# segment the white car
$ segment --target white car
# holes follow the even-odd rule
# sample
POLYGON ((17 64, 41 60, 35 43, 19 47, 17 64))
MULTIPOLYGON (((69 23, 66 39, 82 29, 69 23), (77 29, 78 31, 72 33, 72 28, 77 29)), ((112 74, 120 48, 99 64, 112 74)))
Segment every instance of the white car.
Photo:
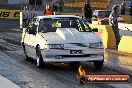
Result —
POLYGON ((101 39, 98 37, 94 31, 96 31, 96 29, 91 29, 85 20, 78 16, 70 15, 51 15, 49 16, 38 16, 34 18, 33 19, 28 25, 27 28, 23 28, 22 38, 21 42, 24 50, 24 52, 27 58, 26 57, 27 60, 31 59, 27 57, 30 57, 36 59, 36 63, 38 67, 41 67, 44 63, 50 63, 55 62, 55 63, 59 62, 66 63, 71 63, 71 65, 75 65, 78 62, 85 62, 89 61, 90 62, 94 62, 95 68, 99 68, 98 69, 102 68, 102 67, 104 60, 104 50, 101 39))

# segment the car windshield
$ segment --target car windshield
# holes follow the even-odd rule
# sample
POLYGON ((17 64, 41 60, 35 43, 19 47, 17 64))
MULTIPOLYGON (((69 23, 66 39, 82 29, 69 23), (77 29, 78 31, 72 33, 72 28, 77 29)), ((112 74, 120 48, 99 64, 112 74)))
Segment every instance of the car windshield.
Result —
POLYGON ((73 17, 57 17, 53 18, 45 18, 41 20, 40 19, 39 26, 39 32, 44 32, 42 33, 51 32, 56 32, 57 28, 75 28, 80 32, 90 32, 91 30, 91 29, 88 24, 87 21, 81 18, 73 17))
POLYGON ((105 18, 109 17, 109 16, 111 12, 112 11, 99 11, 98 13, 98 17, 100 18, 104 18, 107 17, 105 18))

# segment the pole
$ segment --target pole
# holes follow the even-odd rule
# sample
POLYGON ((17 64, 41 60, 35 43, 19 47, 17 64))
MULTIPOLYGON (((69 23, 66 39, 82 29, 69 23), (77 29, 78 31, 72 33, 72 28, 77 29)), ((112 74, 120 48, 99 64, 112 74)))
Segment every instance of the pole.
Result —
POLYGON ((20 12, 21 10, 22 12, 22 0, 20 0, 21 8, 20 12))
POLYGON ((23 27, 23 19, 22 6, 22 0, 20 0, 21 7, 20 12, 20 31, 23 27))
POLYGON ((35 12, 36 10, 36 0, 35 1, 35 12))

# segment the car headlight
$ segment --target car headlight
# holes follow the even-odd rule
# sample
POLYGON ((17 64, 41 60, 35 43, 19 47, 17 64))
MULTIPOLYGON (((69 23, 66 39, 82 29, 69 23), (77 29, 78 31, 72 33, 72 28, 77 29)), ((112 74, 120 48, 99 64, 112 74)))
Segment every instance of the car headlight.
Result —
POLYGON ((64 45, 62 44, 48 44, 50 50, 51 49, 64 49, 64 45))

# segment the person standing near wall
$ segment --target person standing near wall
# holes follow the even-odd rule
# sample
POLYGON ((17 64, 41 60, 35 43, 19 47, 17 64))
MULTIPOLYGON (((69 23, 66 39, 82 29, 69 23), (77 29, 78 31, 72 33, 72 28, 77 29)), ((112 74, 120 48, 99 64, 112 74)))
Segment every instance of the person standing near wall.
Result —
POLYGON ((132 0, 131 1, 128 6, 129 6, 129 10, 131 18, 131 24, 132 22, 132 0))
POLYGON ((130 9, 130 16, 132 16, 132 6, 128 8, 130 9))
POLYGON ((90 1, 88 0, 86 0, 84 4, 83 12, 84 14, 85 19, 90 23, 92 23, 92 19, 91 21, 92 15, 92 10, 90 5, 90 1))
POLYGON ((109 25, 111 25, 114 33, 115 35, 116 43, 116 47, 117 49, 120 41, 120 36, 119 31, 117 18, 119 17, 118 10, 119 12, 119 6, 115 5, 112 7, 112 11, 109 17, 109 25))
POLYGON ((58 1, 58 3, 60 12, 63 12, 64 2, 65 1, 62 0, 58 1))
POLYGON ((121 11, 121 15, 125 15, 125 11, 126 7, 125 9, 126 5, 125 0, 123 0, 120 6, 121 11))
POLYGON ((57 0, 53 0, 52 3, 52 7, 54 12, 57 12, 58 6, 58 1, 57 0))
POLYGON ((44 12, 44 15, 53 15, 53 11, 51 6, 47 5, 49 6, 46 6, 46 8, 44 12))

